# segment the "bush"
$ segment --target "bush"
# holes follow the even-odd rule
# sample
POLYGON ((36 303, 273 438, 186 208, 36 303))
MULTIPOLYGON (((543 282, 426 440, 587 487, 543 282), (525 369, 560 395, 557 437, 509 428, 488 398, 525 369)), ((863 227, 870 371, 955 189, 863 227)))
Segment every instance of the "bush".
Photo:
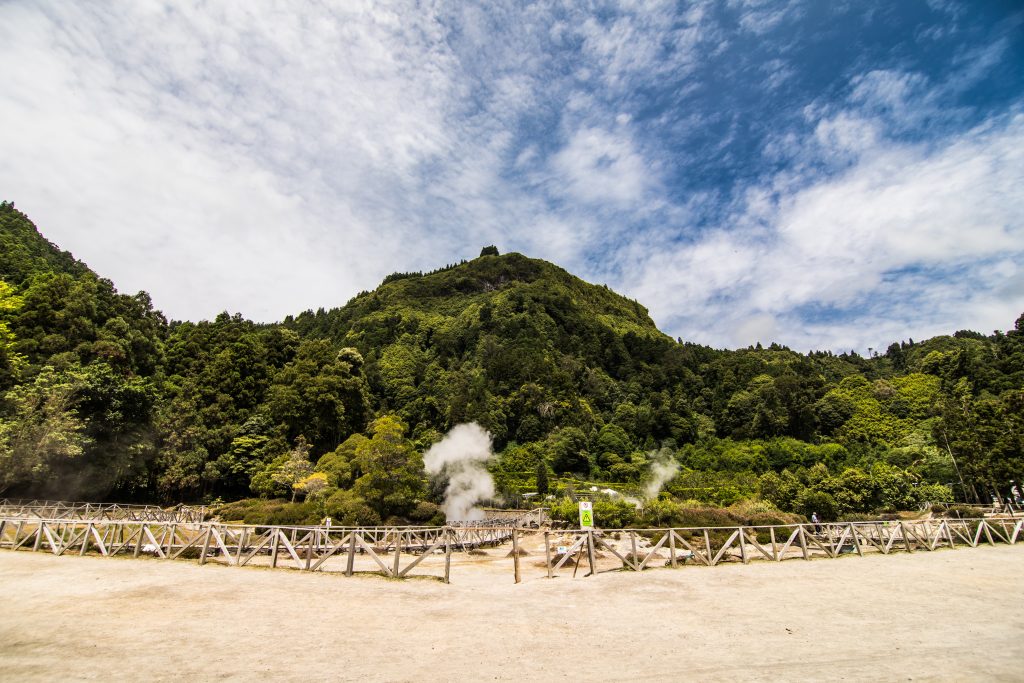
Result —
MULTIPOLYGON (((973 519, 981 517, 982 513, 978 509, 964 505, 953 505, 941 510, 940 513, 944 517, 956 519, 973 519)), ((934 507, 942 507, 934 505, 933 510, 934 513, 934 507)))
POLYGON ((311 503, 292 503, 282 499, 274 499, 270 500, 255 498, 236 501, 223 505, 215 510, 215 514, 225 521, 241 521, 246 524, 261 525, 308 525, 317 524, 322 520, 317 507, 311 503))
POLYGON ((839 511, 838 505, 834 497, 827 493, 807 488, 801 491, 796 500, 795 506, 797 512, 809 518, 816 511, 822 520, 831 521, 837 519, 839 511))
POLYGON ((437 505, 428 501, 420 501, 410 514, 410 520, 416 524, 438 526, 443 525, 446 520, 443 510, 437 505))
POLYGON ((325 514, 332 518, 333 523, 342 526, 375 526, 381 524, 380 516, 371 508, 365 502, 361 497, 349 490, 338 490, 324 501, 323 506, 325 514))

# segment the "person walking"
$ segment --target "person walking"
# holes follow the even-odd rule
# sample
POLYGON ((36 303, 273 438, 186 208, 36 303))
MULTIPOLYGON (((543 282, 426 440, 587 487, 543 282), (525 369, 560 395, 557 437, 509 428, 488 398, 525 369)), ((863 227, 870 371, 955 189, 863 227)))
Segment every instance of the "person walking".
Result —
POLYGON ((811 516, 811 521, 814 525, 816 535, 822 533, 822 527, 820 519, 815 511, 811 516))

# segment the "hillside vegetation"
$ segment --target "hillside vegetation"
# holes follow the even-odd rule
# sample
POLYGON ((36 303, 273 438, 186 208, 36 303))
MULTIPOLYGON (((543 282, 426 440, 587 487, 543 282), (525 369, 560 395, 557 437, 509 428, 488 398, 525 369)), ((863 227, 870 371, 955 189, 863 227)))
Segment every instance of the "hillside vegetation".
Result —
MULTIPOLYGON (((45 240, 14 204, 2 203, 0 215, 0 495, 162 501, 234 500, 251 496, 296 500, 298 505, 277 504, 281 515, 367 522, 392 518, 420 521, 436 518, 439 491, 424 479, 421 453, 455 424, 474 420, 490 431, 499 456, 491 467, 499 488, 509 502, 528 492, 562 494, 590 486, 638 492, 656 457, 679 465, 660 502, 647 503, 644 514, 670 519, 685 509, 760 500, 759 508, 836 517, 950 498, 985 500, 1024 478, 1024 315, 1005 333, 961 332, 920 342, 897 341, 873 358, 825 352, 802 354, 780 346, 719 350, 670 338, 658 331, 643 306, 602 286, 588 284, 550 263, 488 248, 480 257, 429 273, 397 273, 338 309, 308 311, 267 326, 225 312, 211 322, 168 322, 145 294, 127 295, 45 240)), ((632 506, 608 500, 605 513, 632 515, 632 506)))

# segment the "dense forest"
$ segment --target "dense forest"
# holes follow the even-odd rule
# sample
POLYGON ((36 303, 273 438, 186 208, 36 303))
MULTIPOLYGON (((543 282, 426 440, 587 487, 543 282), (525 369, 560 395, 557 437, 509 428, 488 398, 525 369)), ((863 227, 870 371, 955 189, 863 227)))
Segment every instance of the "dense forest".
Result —
MULTIPOLYGON (((144 292, 129 296, 42 237, 29 218, 5 201, 0 215, 0 496, 161 502, 272 499, 301 517, 326 513, 350 522, 436 519, 440 488, 423 475, 422 453, 456 424, 475 421, 492 433, 497 456, 490 466, 502 499, 522 505, 524 494, 563 497, 596 486, 638 496, 655 461, 678 469, 647 513, 672 516, 672 504, 731 506, 745 500, 769 509, 835 518, 941 500, 987 501, 1024 477, 1024 315, 1005 334, 964 331, 923 341, 895 341, 882 353, 800 353, 778 345, 723 351, 670 338, 657 329, 643 306, 602 286, 588 284, 550 263, 487 247, 478 258, 425 273, 397 273, 338 309, 301 312, 276 324, 258 324, 227 312, 208 322, 168 322, 144 292)), ((631 506, 608 499, 602 514, 627 514, 631 506)))

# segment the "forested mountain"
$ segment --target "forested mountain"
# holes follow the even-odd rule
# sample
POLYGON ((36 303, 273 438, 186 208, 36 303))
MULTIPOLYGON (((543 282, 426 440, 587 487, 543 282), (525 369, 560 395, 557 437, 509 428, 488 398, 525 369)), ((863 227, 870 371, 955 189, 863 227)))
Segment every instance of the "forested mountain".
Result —
POLYGON ((776 345, 729 351, 673 340, 658 331, 643 306, 546 262, 486 247, 480 257, 429 273, 398 273, 339 308, 290 316, 279 324, 261 325, 227 313, 200 323, 166 321, 144 293, 128 296, 44 239, 13 203, 0 204, 0 494, 167 501, 233 499, 254 495, 309 497, 342 519, 429 518, 436 493, 423 479, 420 453, 455 424, 474 420, 491 431, 499 457, 492 468, 500 490, 508 494, 609 482, 620 489, 640 484, 657 452, 682 468, 666 487, 675 499, 724 505, 757 496, 787 510, 819 509, 830 515, 902 506, 942 496, 985 497, 1024 477, 1024 315, 1007 333, 962 332, 921 342, 899 341, 872 358, 825 352, 802 354, 776 345))

